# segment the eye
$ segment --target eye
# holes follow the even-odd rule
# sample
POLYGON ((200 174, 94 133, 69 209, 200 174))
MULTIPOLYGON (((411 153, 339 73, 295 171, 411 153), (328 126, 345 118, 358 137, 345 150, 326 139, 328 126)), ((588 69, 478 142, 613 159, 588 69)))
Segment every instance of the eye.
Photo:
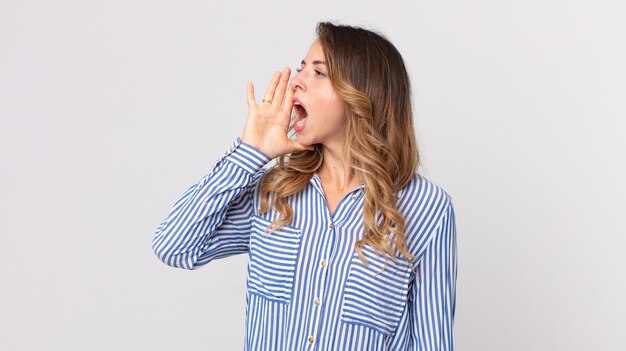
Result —
POLYGON ((317 77, 318 76, 323 77, 327 75, 317 70, 314 70, 314 71, 317 77))
POLYGON ((298 73, 302 71, 302 68, 297 68, 294 70, 298 73))

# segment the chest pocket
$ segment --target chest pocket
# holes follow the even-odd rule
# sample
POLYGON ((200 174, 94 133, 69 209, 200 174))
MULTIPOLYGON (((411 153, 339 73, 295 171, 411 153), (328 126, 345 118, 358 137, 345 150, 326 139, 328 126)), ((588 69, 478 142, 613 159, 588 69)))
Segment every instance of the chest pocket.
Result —
POLYGON ((363 255, 367 258, 369 265, 364 265, 355 251, 352 256, 341 308, 341 318, 343 322, 357 324, 372 328, 386 335, 394 335, 406 305, 411 271, 407 262, 401 256, 394 260, 389 256, 385 270, 380 272, 385 264, 385 259, 369 246, 361 246, 363 255))
POLYGON ((248 275, 248 291, 252 293, 273 301, 288 304, 293 293, 296 264, 300 248, 301 232, 299 228, 286 226, 274 231, 269 235, 263 231, 270 226, 271 221, 254 214, 252 221, 250 244, 250 255, 248 275))

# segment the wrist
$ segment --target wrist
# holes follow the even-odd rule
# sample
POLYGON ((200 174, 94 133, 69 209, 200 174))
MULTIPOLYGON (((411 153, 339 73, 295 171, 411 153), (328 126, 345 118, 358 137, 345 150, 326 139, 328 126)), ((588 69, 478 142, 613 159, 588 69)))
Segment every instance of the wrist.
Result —
POLYGON ((269 153, 264 150, 256 143, 242 137, 240 140, 242 144, 246 144, 248 146, 252 148, 256 151, 262 154, 262 156, 267 157, 265 158, 272 159, 277 157, 269 153))

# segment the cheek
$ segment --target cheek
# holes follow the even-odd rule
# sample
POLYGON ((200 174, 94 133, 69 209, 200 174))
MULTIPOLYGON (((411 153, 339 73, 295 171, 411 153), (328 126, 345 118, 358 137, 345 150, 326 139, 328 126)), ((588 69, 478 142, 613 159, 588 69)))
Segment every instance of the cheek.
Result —
POLYGON ((327 90, 324 95, 320 97, 320 101, 322 101, 322 106, 327 114, 329 114, 329 117, 339 118, 345 116, 345 104, 341 98, 335 92, 331 90, 327 90))
POLYGON ((345 110, 345 105, 343 101, 337 97, 336 98, 330 99, 328 103, 329 112, 337 122, 342 123, 345 118, 346 108, 345 110))

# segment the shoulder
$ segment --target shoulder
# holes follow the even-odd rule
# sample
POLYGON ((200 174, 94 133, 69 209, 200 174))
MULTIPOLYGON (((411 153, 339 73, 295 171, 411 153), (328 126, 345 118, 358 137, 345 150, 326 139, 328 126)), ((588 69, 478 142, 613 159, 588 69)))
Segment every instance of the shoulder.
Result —
POLYGON ((450 195, 443 188, 426 177, 416 174, 407 185, 400 190, 397 194, 398 198, 397 204, 399 210, 402 214, 405 221, 405 228, 404 233, 411 252, 418 257, 421 257, 424 249, 431 240, 446 217, 452 210, 452 200, 450 195))
POLYGON ((438 212, 437 209, 446 209, 453 203, 450 195, 444 188, 422 175, 415 173, 411 180, 401 189, 396 194, 398 201, 398 205, 399 209, 406 208, 409 210, 416 210, 415 207, 425 207, 438 212))

